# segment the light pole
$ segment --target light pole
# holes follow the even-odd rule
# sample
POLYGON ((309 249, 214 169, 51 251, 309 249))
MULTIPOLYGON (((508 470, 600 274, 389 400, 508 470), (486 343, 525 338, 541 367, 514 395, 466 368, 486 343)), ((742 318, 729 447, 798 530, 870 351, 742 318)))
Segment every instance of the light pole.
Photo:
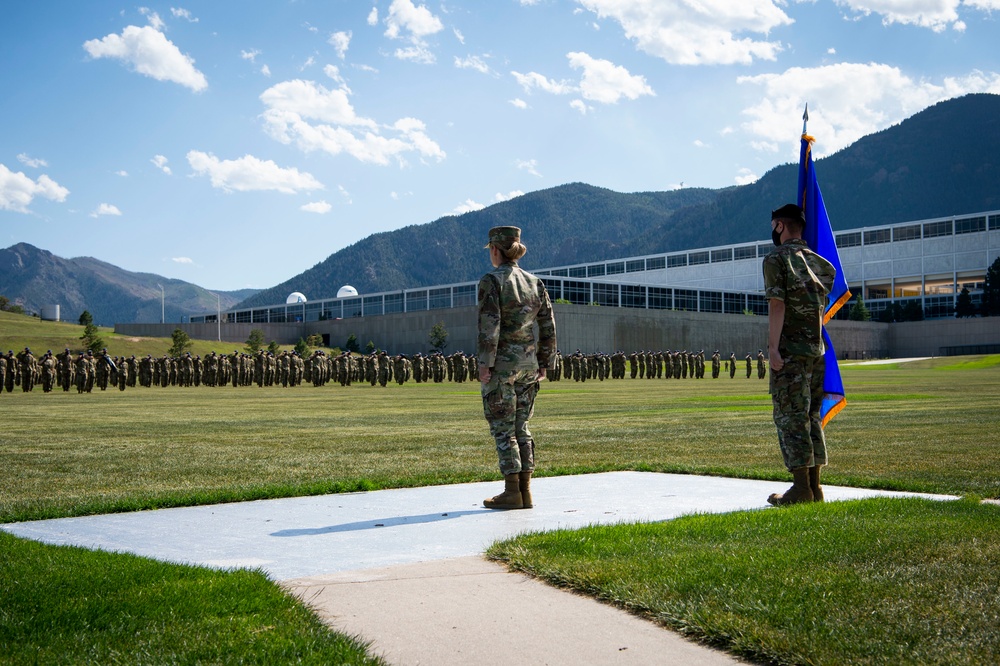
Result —
POLYGON ((165 295, 164 291, 163 286, 157 283, 157 285, 161 291, 161 324, 165 323, 165 295))

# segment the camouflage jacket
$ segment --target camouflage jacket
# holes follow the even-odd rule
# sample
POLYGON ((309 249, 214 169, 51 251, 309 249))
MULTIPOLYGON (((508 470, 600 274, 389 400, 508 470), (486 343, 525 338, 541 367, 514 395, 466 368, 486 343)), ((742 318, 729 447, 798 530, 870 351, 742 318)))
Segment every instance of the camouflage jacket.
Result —
POLYGON ((790 239, 766 255, 763 264, 765 298, 781 300, 785 303, 785 312, 779 345, 779 351, 783 357, 796 356, 821 356, 825 352, 822 336, 822 323, 828 295, 837 272, 832 264, 809 248, 803 239, 790 239))
POLYGON ((516 261, 509 261, 483 276, 478 284, 478 336, 477 351, 479 363, 502 373, 524 370, 535 370, 541 367, 548 368, 556 347, 556 332, 550 299, 542 281, 519 267, 516 261), (536 341, 534 327, 537 322, 538 336, 536 341))

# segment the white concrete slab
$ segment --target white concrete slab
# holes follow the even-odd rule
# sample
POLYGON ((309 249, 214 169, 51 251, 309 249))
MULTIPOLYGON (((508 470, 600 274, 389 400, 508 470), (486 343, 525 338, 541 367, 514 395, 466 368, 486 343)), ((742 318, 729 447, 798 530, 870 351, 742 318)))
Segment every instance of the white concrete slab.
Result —
MULTIPOLYGON (((482 508, 482 500, 502 490, 501 481, 271 500, 5 524, 0 529, 22 537, 49 543, 136 554, 167 561, 219 568, 261 568, 273 581, 477 555, 495 540, 525 532, 623 522, 666 520, 690 513, 769 508, 765 498, 772 492, 784 492, 790 483, 701 476, 634 472, 610 473, 533 479, 533 510, 493 511, 482 508)), ((824 486, 827 501, 907 493, 824 486)))

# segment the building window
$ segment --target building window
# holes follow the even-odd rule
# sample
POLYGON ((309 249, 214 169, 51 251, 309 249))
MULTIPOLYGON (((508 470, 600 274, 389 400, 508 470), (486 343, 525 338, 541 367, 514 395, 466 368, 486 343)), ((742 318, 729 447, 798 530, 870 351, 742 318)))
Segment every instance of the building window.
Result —
POLYGON ((762 294, 747 294, 747 307, 754 315, 761 316, 768 316, 768 307, 766 297, 762 294))
POLYGON ((443 288, 429 289, 429 302, 428 309, 443 309, 451 307, 451 289, 447 287, 443 288))
POLYGON ((838 248, 843 248, 856 247, 862 245, 862 236, 861 232, 855 232, 851 233, 847 233, 836 235, 836 244, 838 248))
POLYGON ((773 245, 762 244, 757 246, 757 257, 763 257, 767 256, 774 247, 773 245))
POLYGON ((943 222, 926 223, 923 228, 924 232, 924 238, 930 238, 944 236, 952 234, 952 220, 942 221, 943 222))
POLYGON ((427 301, 427 290, 419 290, 421 291, 408 292, 405 294, 406 306, 406 312, 420 311, 428 310, 427 301))
POLYGON ((236 312, 236 323, 252 323, 252 312, 248 310, 236 312))
POLYGON ((477 299, 477 285, 461 285, 453 288, 453 306, 457 308, 472 305, 476 305, 477 299))
POLYGON ((666 261, 666 257, 661 256, 659 257, 650 258, 646 260, 646 270, 650 271, 663 269, 667 267, 666 261))
POLYGON ((268 310, 264 309, 259 309, 257 310, 253 310, 252 317, 252 323, 268 323, 268 310))
POLYGON ((344 318, 362 317, 362 298, 350 298, 343 301, 344 318))
POLYGON ((955 297, 953 296, 938 296, 925 298, 924 303, 924 313, 925 317, 930 318, 951 317, 955 311, 955 297))
POLYGON ((689 253, 689 265, 696 265, 705 264, 709 263, 710 259, 710 254, 707 250, 702 252, 695 252, 689 253))
POLYGON ((601 306, 613 307, 617 307, 619 303, 618 294, 618 284, 606 284, 594 283, 593 290, 594 302, 601 306))
POLYGON ((727 248, 725 249, 715 250, 711 251, 711 262, 715 263, 732 261, 733 257, 733 253, 731 248, 727 248))
POLYGON ((606 273, 605 264, 597 264, 588 266, 587 267, 587 277, 597 277, 604 276, 606 273))
POLYGON ((705 291, 701 291, 699 296, 700 306, 700 311, 705 312, 722 313, 722 303, 723 301, 721 292, 705 291))
POLYGON ((363 297, 363 315, 368 316, 383 315, 383 310, 382 295, 377 296, 367 296, 363 297))
POLYGON ((404 301, 404 297, 402 292, 398 293, 388 294, 384 295, 384 304, 383 306, 385 314, 398 313, 403 312, 404 301))
POLYGON ((756 246, 742 246, 744 247, 735 248, 734 253, 734 260, 740 261, 738 260, 752 259, 756 258, 756 246))
POLYGON ((880 285, 876 286, 868 286, 866 289, 866 295, 865 300, 868 301, 876 299, 885 299, 889 298, 890 285, 880 285))
POLYGON ((311 322, 317 321, 320 319, 322 310, 322 303, 319 302, 305 303, 305 320, 311 322))
POLYGON ((698 311, 698 290, 675 289, 674 310, 693 311, 698 311))
POLYGON ((556 276, 562 277, 566 277, 568 274, 568 270, 566 269, 556 269, 551 271, 551 275, 556 276))
POLYGON ((989 228, 991 231, 996 230, 1000 230, 1000 215, 990 215, 988 219, 989 219, 989 228))
POLYGON ((641 308, 646 308, 646 298, 645 287, 634 285, 622 285, 621 291, 622 307, 641 308))
POLYGON ((626 272, 630 273, 635 272, 640 272, 646 270, 645 264, 645 260, 641 259, 637 260, 630 260, 626 262, 626 272))
POLYGON ((745 308, 745 297, 743 294, 733 293, 723 293, 723 300, 724 312, 727 314, 742 314, 745 308))
POLYGON ((921 238, 921 225, 911 225, 909 226, 893 228, 893 240, 897 242, 900 241, 916 240, 921 238))
POLYGON ((672 307, 671 288, 655 287, 648 287, 648 308, 653 309, 668 309, 672 307))
POLYGON ((975 217, 971 218, 966 218, 955 220, 955 229, 954 231, 956 235, 970 233, 982 232, 986 230, 986 217, 975 217))
POLYGON ((551 301, 562 299, 562 286, 563 280, 542 277, 541 280, 545 286, 551 301))
POLYGON ((589 304, 591 300, 590 293, 590 283, 571 281, 565 281, 563 284, 563 299, 567 300, 574 304, 583 305, 589 304))
POLYGON ((337 300, 335 301, 325 301, 323 305, 324 307, 323 311, 325 319, 329 320, 342 318, 342 301, 337 300))
POLYGON ((870 245, 891 242, 891 229, 876 229, 878 230, 866 231, 864 233, 864 245, 870 245))
POLYGON ((688 260, 687 255, 673 255, 667 257, 667 267, 671 268, 687 266, 687 262, 688 260))
POLYGON ((276 308, 271 308, 269 311, 269 322, 274 323, 282 323, 286 321, 285 307, 278 307, 276 308))
POLYGON ((625 272, 625 262, 613 262, 607 264, 606 270, 608 275, 621 274, 625 272))
POLYGON ((568 268, 568 273, 569 277, 587 277, 587 266, 582 266, 578 267, 568 268))

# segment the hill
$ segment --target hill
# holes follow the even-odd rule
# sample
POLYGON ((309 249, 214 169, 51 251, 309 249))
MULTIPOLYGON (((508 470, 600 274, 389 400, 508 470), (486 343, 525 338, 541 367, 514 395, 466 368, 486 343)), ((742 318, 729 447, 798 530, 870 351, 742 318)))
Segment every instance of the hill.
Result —
MULTIPOLYGON (((301 291, 312 299, 333 297, 340 286, 350 284, 363 293, 475 280, 484 270, 484 255, 478 252, 491 226, 507 224, 522 227, 529 250, 521 265, 528 269, 766 239, 770 210, 794 198, 798 166, 788 164, 774 168, 753 184, 716 190, 684 189, 668 192, 622 193, 578 183, 529 193, 481 210, 370 236, 338 252, 281 285, 259 292, 238 305, 248 307, 282 302, 289 291, 301 291)), ((886 130, 865 137, 835 154, 816 161, 815 166, 834 228, 840 230, 1000 208, 1000 95, 978 94, 941 102, 886 130)))
POLYGON ((180 321, 192 312, 202 312, 217 309, 220 299, 223 310, 253 294, 254 289, 231 292, 212 292, 193 284, 148 273, 131 272, 90 257, 65 259, 26 243, 20 243, 0 250, 0 293, 29 312, 39 312, 44 305, 59 304, 63 321, 76 322, 83 311, 88 309, 97 324, 110 326, 117 322, 160 322, 162 308, 167 321, 180 321))

